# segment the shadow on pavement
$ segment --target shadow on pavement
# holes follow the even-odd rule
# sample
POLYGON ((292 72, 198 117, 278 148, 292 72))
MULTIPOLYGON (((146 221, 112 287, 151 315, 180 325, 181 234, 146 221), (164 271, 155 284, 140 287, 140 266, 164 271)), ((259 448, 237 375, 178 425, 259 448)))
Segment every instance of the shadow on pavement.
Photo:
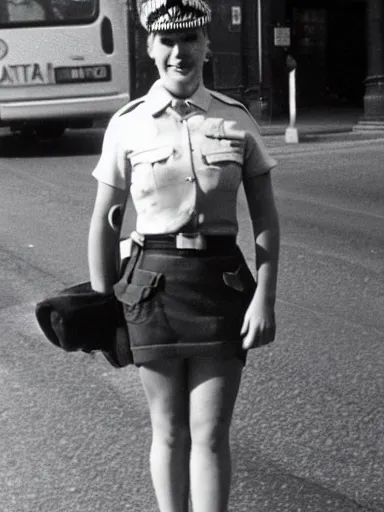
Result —
POLYGON ((0 158, 28 158, 49 156, 50 157, 77 156, 83 156, 100 154, 103 140, 104 129, 90 129, 88 130, 68 130, 64 135, 59 138, 50 140, 40 140, 35 137, 24 137, 18 134, 7 134, 0 137, 0 158))
POLYGON ((297 512, 380 512, 373 503, 367 503, 366 497, 360 497, 360 504, 354 495, 355 489, 345 486, 330 483, 320 477, 313 474, 303 465, 301 476, 290 470, 288 464, 272 462, 267 456, 253 447, 248 446, 237 450, 236 470, 231 501, 238 504, 235 512, 246 512, 250 510, 256 510, 251 506, 257 503, 257 512, 297 512))

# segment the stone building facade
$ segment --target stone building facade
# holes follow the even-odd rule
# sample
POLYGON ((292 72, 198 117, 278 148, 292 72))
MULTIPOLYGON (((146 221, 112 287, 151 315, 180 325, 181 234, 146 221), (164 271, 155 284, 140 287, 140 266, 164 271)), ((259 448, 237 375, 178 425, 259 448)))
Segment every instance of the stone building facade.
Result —
MULTIPOLYGON (((214 15, 210 33, 212 56, 205 69, 205 80, 207 85, 240 99, 246 103, 259 105, 262 112, 269 117, 277 117, 288 112, 288 83, 287 56, 293 57, 296 61, 297 97, 297 108, 330 107, 363 107, 366 121, 384 122, 384 0, 210 0, 214 15)), ((154 72, 145 55, 145 46, 140 29, 136 27, 135 46, 136 93, 144 93, 149 79, 154 79, 154 72)))

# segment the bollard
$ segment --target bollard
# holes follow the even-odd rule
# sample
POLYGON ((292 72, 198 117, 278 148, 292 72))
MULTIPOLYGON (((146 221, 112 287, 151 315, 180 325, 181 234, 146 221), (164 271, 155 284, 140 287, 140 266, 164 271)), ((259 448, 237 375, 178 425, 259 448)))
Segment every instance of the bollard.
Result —
POLYGON ((290 121, 289 126, 286 130, 285 135, 285 143, 298 143, 299 141, 297 128, 295 127, 296 119, 296 71, 295 67, 289 71, 289 109, 290 121))

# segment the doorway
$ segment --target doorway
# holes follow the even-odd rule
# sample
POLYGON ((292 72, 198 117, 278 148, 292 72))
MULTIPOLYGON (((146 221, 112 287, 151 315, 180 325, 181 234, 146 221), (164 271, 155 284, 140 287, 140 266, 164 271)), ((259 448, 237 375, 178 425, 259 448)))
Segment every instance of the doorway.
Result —
POLYGON ((302 106, 319 106, 323 105, 363 107, 364 83, 367 71, 366 10, 366 2, 362 0, 335 0, 331 2, 326 0, 293 0, 291 6, 292 32, 292 51, 297 62, 297 94, 298 104, 302 106))
POLYGON ((364 86, 364 81, 367 76, 367 51, 366 28, 366 3, 362 1, 349 1, 347 6, 344 1, 343 3, 336 3, 329 16, 329 29, 327 51, 327 83, 328 101, 340 105, 363 106, 364 86))

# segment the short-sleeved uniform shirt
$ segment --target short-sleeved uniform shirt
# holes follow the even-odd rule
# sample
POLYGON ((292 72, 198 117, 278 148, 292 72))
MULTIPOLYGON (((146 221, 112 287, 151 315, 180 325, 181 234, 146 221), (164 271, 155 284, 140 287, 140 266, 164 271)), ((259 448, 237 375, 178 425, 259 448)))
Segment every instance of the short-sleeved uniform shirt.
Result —
POLYGON ((268 172, 277 163, 268 153, 261 138, 258 126, 248 111, 239 103, 225 96, 206 89, 203 85, 179 108, 171 94, 157 80, 146 96, 129 104, 114 115, 106 130, 101 157, 93 173, 97 180, 130 193, 137 213, 137 232, 144 234, 157 234, 191 230, 211 235, 235 235, 238 230, 236 214, 237 194, 241 183, 268 172))

